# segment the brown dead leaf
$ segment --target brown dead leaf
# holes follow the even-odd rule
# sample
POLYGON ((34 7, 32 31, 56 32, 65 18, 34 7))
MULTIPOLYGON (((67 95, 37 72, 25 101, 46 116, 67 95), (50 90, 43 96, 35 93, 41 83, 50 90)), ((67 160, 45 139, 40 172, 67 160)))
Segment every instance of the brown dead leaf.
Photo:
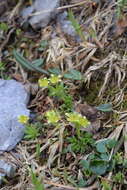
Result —
POLYGON ((122 18, 117 20, 116 27, 116 36, 120 36, 125 30, 127 26, 127 16, 124 15, 122 18))
POLYGON ((118 140, 122 130, 123 130, 124 124, 119 125, 121 126, 117 126, 115 130, 110 134, 108 138, 111 139, 113 139, 118 140))
POLYGON ((12 73, 12 78, 20 82, 23 82, 23 78, 22 78, 21 74, 15 73, 13 75, 12 73))
POLYGON ((95 107, 91 106, 86 103, 82 104, 80 104, 76 105, 75 109, 76 111, 84 116, 86 116, 86 117, 91 123, 89 127, 83 128, 81 129, 83 130, 94 134, 97 133, 101 126, 101 123, 99 119, 98 118, 98 111, 95 107))
POLYGON ((98 115, 98 111, 95 107, 91 106, 86 103, 82 104, 80 104, 76 105, 76 106, 75 110, 80 113, 84 116, 86 116, 88 120, 93 121, 95 121, 96 120, 98 115))

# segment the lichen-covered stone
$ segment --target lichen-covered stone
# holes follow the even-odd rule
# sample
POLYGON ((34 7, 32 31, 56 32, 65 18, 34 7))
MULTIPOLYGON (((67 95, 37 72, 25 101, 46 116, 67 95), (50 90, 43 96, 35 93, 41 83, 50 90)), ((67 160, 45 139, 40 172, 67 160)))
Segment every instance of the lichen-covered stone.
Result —
POLYGON ((23 18, 29 22, 33 28, 41 28, 47 26, 47 25, 50 21, 56 14, 57 12, 56 8, 59 6, 60 2, 60 0, 35 0, 33 4, 30 6, 26 8, 24 8, 21 14, 23 18), (35 15, 31 16, 29 16, 33 13, 35 13, 35 15))
POLYGON ((18 116, 23 115, 29 116, 29 111, 26 107, 27 104, 29 100, 29 96, 24 87, 21 83, 17 82, 14 80, 6 80, 0 79, 0 152, 7 151, 8 151, 14 148, 17 143, 21 140, 24 134, 24 126, 20 123, 18 121, 18 116))

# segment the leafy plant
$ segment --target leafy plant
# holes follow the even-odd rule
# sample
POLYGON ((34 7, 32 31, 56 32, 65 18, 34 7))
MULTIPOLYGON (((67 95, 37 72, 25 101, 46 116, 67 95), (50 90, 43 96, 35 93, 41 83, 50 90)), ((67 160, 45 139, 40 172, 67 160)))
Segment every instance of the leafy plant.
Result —
POLYGON ((110 139, 105 139, 95 143, 95 153, 90 154, 88 158, 86 159, 88 160, 83 160, 80 162, 84 170, 86 170, 86 169, 93 173, 97 175, 102 175, 106 173, 108 171, 112 170, 114 166, 113 161, 112 157, 111 159, 110 156, 110 151, 114 146, 115 148, 116 142, 117 141, 110 139))
POLYGON ((6 63, 2 62, 0 62, 0 72, 1 78, 4 78, 4 74, 3 74, 5 70, 6 63))
POLYGON ((34 185, 34 189, 37 190, 45 190, 44 186, 41 181, 42 180, 40 180, 37 178, 35 173, 31 170, 30 175, 31 173, 32 184, 34 185))
POLYGON ((0 71, 4 71, 5 69, 5 67, 6 63, 0 62, 0 71))
POLYGON ((2 22, 1 24, 0 22, 0 30, 4 31, 5 32, 9 31, 8 30, 8 26, 7 23, 2 22))
POLYGON ((115 175, 113 178, 115 182, 119 183, 123 183, 124 178, 124 174, 121 172, 119 172, 116 174, 115 175))
POLYGON ((107 103, 108 104, 102 104, 97 107, 96 107, 99 111, 106 112, 111 112, 112 110, 112 105, 107 103))
POLYGON ((79 114, 80 113, 73 112, 75 113, 66 113, 67 118, 67 122, 68 121, 73 124, 74 124, 74 126, 76 129, 77 135, 79 139, 80 137, 80 133, 81 127, 85 127, 89 126, 90 122, 86 119, 86 117, 79 114))
POLYGON ((111 186, 108 181, 104 180, 103 181, 102 179, 101 184, 104 190, 112 190, 111 186))
POLYGON ((13 53, 14 56, 17 62, 23 66, 25 68, 31 71, 34 71, 39 72, 44 74, 49 75, 48 71, 45 70, 39 67, 43 64, 43 59, 41 60, 40 58, 38 62, 38 60, 36 60, 32 63, 23 57, 23 55, 18 52, 14 50, 13 53))
POLYGON ((70 10, 69 9, 68 16, 69 20, 71 21, 72 25, 74 28, 76 32, 84 42, 85 39, 85 36, 82 30, 80 25, 77 20, 76 20, 72 11, 70 10))
POLYGON ((34 124, 27 124, 25 128, 25 139, 30 139, 34 140, 35 139, 40 135, 39 131, 39 127, 38 129, 37 126, 34 124))
POLYGON ((67 79, 78 80, 82 80, 83 77, 82 76, 81 72, 79 72, 79 71, 74 69, 70 69, 70 70, 63 74, 61 72, 59 68, 51 68, 47 70, 49 71, 49 72, 55 75, 60 75, 67 79))
POLYGON ((118 18, 121 18, 123 15, 124 8, 125 8, 127 4, 127 0, 117 0, 117 14, 118 18))
POLYGON ((72 109, 72 104, 73 106, 72 99, 72 98, 68 93, 67 87, 65 86, 64 85, 61 81, 61 76, 59 75, 54 75, 52 74, 50 78, 45 78, 39 79, 39 86, 42 87, 46 87, 48 88, 49 96, 51 96, 55 98, 59 98, 58 99, 63 101, 63 103, 61 107, 61 109, 70 110, 72 109))
POLYGON ((94 143, 94 141, 91 134, 90 134, 86 132, 82 132, 84 133, 80 133, 80 138, 75 137, 77 136, 70 137, 68 138, 69 146, 68 144, 70 150, 76 153, 83 153, 90 147, 88 146, 92 146, 94 143))
POLYGON ((36 152, 37 158, 39 158, 41 153, 40 146, 39 142, 36 146, 36 152))
POLYGON ((77 71, 78 70, 71 69, 71 70, 67 72, 69 73, 66 73, 62 76, 65 78, 75 80, 82 80, 82 77, 81 72, 77 71))

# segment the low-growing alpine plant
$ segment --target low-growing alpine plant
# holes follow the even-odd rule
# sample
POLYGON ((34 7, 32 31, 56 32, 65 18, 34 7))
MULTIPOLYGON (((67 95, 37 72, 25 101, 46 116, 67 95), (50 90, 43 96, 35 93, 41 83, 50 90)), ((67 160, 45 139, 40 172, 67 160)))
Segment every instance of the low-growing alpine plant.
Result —
POLYGON ((63 102, 60 108, 61 108, 61 110, 71 111, 73 107, 73 104, 72 97, 73 96, 69 95, 67 86, 64 85, 61 79, 62 77, 61 75, 57 75, 51 74, 50 78, 45 78, 47 77, 39 79, 38 83, 41 88, 47 88, 48 90, 48 95, 55 98, 56 99, 63 102))

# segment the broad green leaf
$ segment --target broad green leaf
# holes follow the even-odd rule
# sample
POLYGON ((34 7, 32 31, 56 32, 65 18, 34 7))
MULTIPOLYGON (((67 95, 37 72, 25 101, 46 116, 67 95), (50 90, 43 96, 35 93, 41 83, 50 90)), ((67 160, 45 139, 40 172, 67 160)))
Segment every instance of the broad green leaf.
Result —
POLYGON ((60 75, 61 73, 60 69, 58 68, 53 68, 51 69, 52 68, 48 69, 49 72, 53 74, 60 75))
POLYGON ((81 80, 82 78, 82 76, 80 72, 76 70, 73 69, 68 72, 69 73, 64 74, 64 78, 76 80, 81 80))
POLYGON ((99 111, 106 112, 111 112, 112 110, 112 105, 108 103, 106 104, 101 104, 100 106, 96 107, 99 111))
POLYGON ((101 160, 92 160, 90 163, 90 170, 94 173, 98 175, 101 175, 105 173, 108 167, 108 162, 101 160))
POLYGON ((115 139, 108 139, 107 143, 107 147, 110 149, 114 148, 116 146, 117 142, 115 139))
POLYGON ((109 155, 106 153, 102 153, 101 155, 100 153, 100 158, 103 160, 108 161, 109 159, 109 155))
POLYGON ((32 64, 33 64, 37 67, 42 66, 44 63, 44 59, 40 59, 42 58, 38 59, 37 59, 32 62, 32 64))
POLYGON ((82 165, 83 169, 88 170, 90 165, 89 166, 89 161, 85 160, 81 160, 80 163, 82 165))
POLYGON ((78 187, 85 187, 87 185, 87 181, 83 179, 79 179, 78 183, 78 187))
POLYGON ((96 148, 98 152, 102 153, 106 153, 107 152, 106 143, 105 141, 101 141, 97 143, 96 144, 96 148))
POLYGON ((23 66, 23 67, 28 69, 29 70, 38 72, 48 75, 50 74, 45 70, 40 68, 40 67, 33 64, 31 64, 31 62, 24 58, 23 55, 18 52, 14 50, 13 53, 15 58, 17 62, 23 66))

